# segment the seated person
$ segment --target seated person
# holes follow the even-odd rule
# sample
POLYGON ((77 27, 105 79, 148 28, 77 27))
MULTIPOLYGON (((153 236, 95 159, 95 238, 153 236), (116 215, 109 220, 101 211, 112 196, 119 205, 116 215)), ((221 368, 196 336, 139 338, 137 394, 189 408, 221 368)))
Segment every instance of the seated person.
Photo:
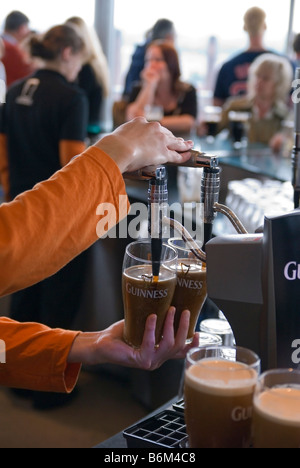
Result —
POLYGON ((145 116, 145 110, 146 106, 160 106, 163 110, 163 116, 159 122, 175 134, 187 134, 193 129, 197 115, 197 100, 196 91, 194 87, 180 80, 180 69, 178 55, 175 49, 170 43, 157 41, 150 44, 147 50, 146 55, 145 67, 141 75, 142 79, 142 83, 134 88, 130 97, 126 113, 127 121, 139 116, 145 116))
POLYGON ((293 76, 293 71, 291 65, 285 58, 271 54, 263 54, 254 61, 249 70, 248 88, 248 92, 246 96, 228 99, 223 108, 222 117, 219 127, 219 131, 230 126, 229 115, 230 111, 243 111, 250 113, 248 136, 249 143, 257 143, 268 144, 276 151, 280 149, 283 137, 280 133, 282 128, 282 122, 287 119, 290 112, 289 102, 293 76))

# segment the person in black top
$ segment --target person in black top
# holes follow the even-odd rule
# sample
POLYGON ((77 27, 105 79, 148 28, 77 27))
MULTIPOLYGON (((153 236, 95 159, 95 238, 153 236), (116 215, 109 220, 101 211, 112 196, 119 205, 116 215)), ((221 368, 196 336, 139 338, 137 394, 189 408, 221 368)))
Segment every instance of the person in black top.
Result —
POLYGON ((149 46, 146 53, 146 64, 141 76, 143 82, 133 89, 127 109, 127 121, 138 116, 146 116, 146 106, 160 106, 163 111, 163 116, 159 120, 162 125, 177 135, 188 134, 193 129, 197 115, 197 97, 195 88, 191 85, 180 80, 181 73, 177 51, 170 43, 162 41, 154 41, 149 46))
POLYGON ((103 52, 102 46, 94 28, 89 28, 82 18, 78 17, 71 17, 66 22, 67 25, 75 26, 82 38, 84 42, 86 50, 86 58, 82 68, 78 75, 77 82, 78 86, 83 89, 88 99, 89 107, 88 133, 91 138, 97 136, 101 131, 101 113, 104 99, 109 95, 109 72, 107 60, 103 52))
MULTIPOLYGON (((33 188, 35 184, 49 178, 76 155, 84 152, 88 115, 88 103, 84 92, 73 83, 77 76, 85 57, 84 43, 72 27, 65 25, 53 27, 42 37, 32 37, 30 44, 31 55, 44 60, 45 66, 30 77, 12 86, 7 93, 6 102, 1 109, 1 134, 6 136, 1 139, 0 160, 2 179, 4 183, 7 200, 12 199, 22 192, 33 188), (7 173, 9 177, 3 177, 7 173)), ((78 257, 55 275, 29 288, 14 294, 11 300, 10 317, 21 322, 40 322, 52 328, 72 328, 72 324, 80 305, 81 294, 85 276, 86 252, 78 257)), ((59 402, 50 395, 37 393, 34 397, 34 405, 38 408, 51 406, 59 402)), ((40 218, 40 231, 36 233, 37 237, 43 235, 43 224, 49 220, 40 218)), ((61 219, 62 224, 69 221, 66 219, 61 219)), ((64 196, 63 186, 60 196, 64 196)))
POLYGON ((127 73, 125 81, 125 85, 123 93, 123 98, 128 99, 135 85, 140 81, 141 77, 141 73, 144 68, 145 64, 145 55, 148 45, 152 42, 158 40, 165 40, 170 42, 174 45, 176 33, 175 30, 174 23, 167 19, 163 18, 158 20, 146 35, 146 43, 137 46, 132 57, 132 61, 129 69, 127 73))

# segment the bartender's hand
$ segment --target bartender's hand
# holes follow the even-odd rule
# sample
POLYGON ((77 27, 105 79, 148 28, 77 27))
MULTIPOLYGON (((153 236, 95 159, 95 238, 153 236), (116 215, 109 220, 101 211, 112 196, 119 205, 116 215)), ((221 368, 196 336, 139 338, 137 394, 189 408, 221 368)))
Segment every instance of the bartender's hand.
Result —
POLYGON ((153 370, 158 368, 166 361, 170 359, 184 358, 188 350, 199 345, 199 337, 196 333, 192 343, 188 345, 185 344, 187 337, 189 325, 190 312, 185 310, 182 314, 180 324, 176 337, 174 335, 174 320, 175 310, 172 306, 168 313, 164 327, 163 338, 160 343, 159 347, 155 347, 155 337, 156 315, 148 316, 142 345, 140 349, 135 349, 126 344, 123 339, 124 325, 124 320, 114 324, 106 330, 98 333, 81 333, 75 340, 67 362, 80 362, 84 364, 95 365, 105 363, 119 364, 123 366, 148 370, 153 370))
POLYGON ((144 117, 139 117, 119 127, 111 134, 101 139, 95 146, 106 152, 116 163, 122 173, 127 172, 132 172, 147 166, 164 164, 168 162, 179 163, 184 162, 189 159, 191 150, 193 146, 193 141, 185 141, 181 138, 176 138, 170 131, 163 127, 157 122, 148 123, 144 117))

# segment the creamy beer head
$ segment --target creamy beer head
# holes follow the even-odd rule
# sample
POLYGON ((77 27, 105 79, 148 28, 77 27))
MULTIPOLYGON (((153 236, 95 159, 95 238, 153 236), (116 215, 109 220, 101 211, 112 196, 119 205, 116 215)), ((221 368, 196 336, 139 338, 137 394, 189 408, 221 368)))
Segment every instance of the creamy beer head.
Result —
POLYGON ((191 448, 246 448, 250 446, 251 438, 252 409, 253 395, 257 377, 257 371, 246 364, 232 360, 228 359, 206 358, 200 360, 186 369, 185 380, 185 415, 189 439, 191 448))
POLYGON ((246 365, 242 363, 228 360, 221 360, 213 358, 211 359, 204 359, 188 368, 186 372, 186 382, 197 390, 215 395, 230 396, 239 395, 253 391, 257 377, 257 372, 246 365))
POLYGON ((256 411, 260 413, 264 417, 271 421, 288 425, 300 427, 300 385, 298 388, 290 386, 286 387, 281 387, 275 388, 262 392, 255 400, 255 405, 256 411))
POLYGON ((276 369, 278 370, 268 371, 261 376, 255 393, 254 400, 253 431, 255 448, 300 448, 300 371, 289 369, 276 369))
POLYGON ((254 404, 254 422, 253 426, 254 440, 254 448, 300 448, 300 387, 283 387, 268 389, 255 397, 254 404))

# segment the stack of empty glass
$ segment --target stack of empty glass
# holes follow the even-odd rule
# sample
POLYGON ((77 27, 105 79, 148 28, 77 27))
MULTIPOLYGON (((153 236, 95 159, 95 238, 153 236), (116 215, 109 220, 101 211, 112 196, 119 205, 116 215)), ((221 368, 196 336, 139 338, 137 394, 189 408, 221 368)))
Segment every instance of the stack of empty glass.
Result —
MULTIPOLYGON (((231 327, 229 323, 223 313, 219 310, 219 318, 214 318, 203 320, 200 324, 200 345, 204 345, 201 342, 201 334, 208 334, 209 336, 213 335, 216 339, 221 340, 221 344, 220 342, 216 343, 226 346, 231 346, 235 345, 235 340, 233 332, 231 327)), ((210 342, 206 344, 211 344, 210 342)))
MULTIPOLYGON (((257 228, 263 225, 265 215, 281 215, 293 210, 293 188, 291 182, 283 182, 272 180, 262 181, 250 178, 239 181, 231 181, 228 185, 228 194, 226 200, 226 205, 232 209, 242 222, 249 233, 254 233, 257 228)), ((232 227, 232 233, 236 232, 232 227)))

